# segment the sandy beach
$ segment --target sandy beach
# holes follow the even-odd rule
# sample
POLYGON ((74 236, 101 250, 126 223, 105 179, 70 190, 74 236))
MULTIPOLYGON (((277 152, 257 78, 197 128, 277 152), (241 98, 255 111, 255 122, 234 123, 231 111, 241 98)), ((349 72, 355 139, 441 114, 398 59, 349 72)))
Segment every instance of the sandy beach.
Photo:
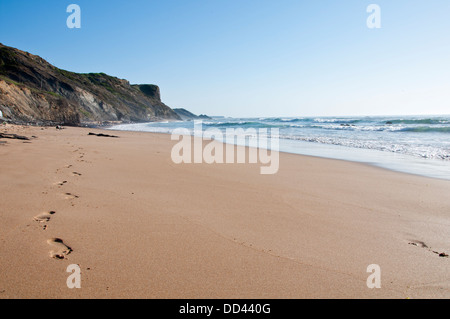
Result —
POLYGON ((281 153, 279 173, 261 176, 258 164, 173 164, 170 154, 175 143, 168 134, 104 131, 97 129, 67 127, 62 129, 4 125, 0 127, 0 132, 28 136, 30 141, 1 139, 0 154, 0 299, 19 298, 450 298, 450 259, 439 254, 450 254, 450 182, 395 172, 363 164, 281 153), (72 264, 81 266, 82 289, 68 289, 66 268, 72 264), (368 276, 367 267, 373 263, 381 267, 381 289, 368 289, 366 282, 368 276), (118 135, 120 138, 89 136, 90 132, 118 135))

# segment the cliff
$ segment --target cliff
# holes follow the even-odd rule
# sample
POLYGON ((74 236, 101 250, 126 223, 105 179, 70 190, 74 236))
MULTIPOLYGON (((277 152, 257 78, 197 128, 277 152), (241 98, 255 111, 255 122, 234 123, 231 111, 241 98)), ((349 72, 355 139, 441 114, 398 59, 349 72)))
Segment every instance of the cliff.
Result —
POLYGON ((0 110, 5 118, 14 122, 37 123, 54 123, 70 125, 76 125, 88 123, 113 121, 128 122, 142 122, 172 119, 177 120, 181 119, 171 108, 161 102, 160 91, 159 87, 155 85, 132 85, 127 81, 101 73, 80 74, 59 69, 38 56, 9 47, 0 44, 0 110))

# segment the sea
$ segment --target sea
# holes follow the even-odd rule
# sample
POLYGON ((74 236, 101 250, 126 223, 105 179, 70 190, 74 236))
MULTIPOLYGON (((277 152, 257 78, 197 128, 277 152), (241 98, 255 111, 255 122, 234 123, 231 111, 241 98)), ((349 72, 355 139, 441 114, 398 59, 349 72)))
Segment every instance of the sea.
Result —
MULTIPOLYGON (((225 137, 227 129, 254 129, 258 132, 268 131, 267 137, 278 138, 280 151, 284 152, 365 163, 401 172, 448 180, 450 180, 450 115, 443 116, 375 116, 353 117, 277 117, 237 118, 215 117, 201 121, 201 126, 203 131, 213 128, 222 131, 225 137), (277 130, 277 134, 272 133, 277 130)), ((200 131, 194 131, 194 124, 198 129, 200 122, 188 121, 175 121, 117 125, 109 128, 115 130, 151 132, 171 134, 175 130, 181 128, 188 129, 194 135, 199 135, 200 131)), ((248 136, 236 139, 235 144, 244 145, 251 145, 248 136)))

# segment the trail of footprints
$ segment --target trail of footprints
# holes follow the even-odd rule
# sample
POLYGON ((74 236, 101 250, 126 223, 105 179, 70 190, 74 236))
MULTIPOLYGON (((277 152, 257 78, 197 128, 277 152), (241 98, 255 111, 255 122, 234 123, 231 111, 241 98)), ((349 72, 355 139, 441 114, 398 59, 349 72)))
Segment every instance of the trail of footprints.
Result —
MULTIPOLYGON (((62 260, 67 258, 67 256, 73 252, 73 249, 65 243, 63 239, 57 238, 52 238, 47 240, 47 244, 52 247, 49 253, 51 258, 62 260)), ((35 222, 39 223, 44 231, 48 229, 48 224, 56 213, 55 211, 48 211, 38 215, 33 218, 35 222)), ((71 200, 78 199, 80 196, 67 192, 62 194, 67 200, 71 200)), ((67 185, 68 181, 64 180, 64 181, 53 184, 61 188, 67 185)), ((78 177, 83 175, 77 172, 72 172, 72 176, 78 177)), ((63 168, 68 169, 73 168, 73 165, 68 165, 63 168)), ((60 168, 56 172, 60 172, 60 168)), ((86 154, 82 154, 82 157, 86 154)), ((71 205, 74 206, 74 204, 71 205)))
MULTIPOLYGON (((53 238, 46 241, 52 248, 49 254, 51 258, 57 259, 61 260, 66 258, 73 250, 69 246, 65 244, 63 240, 59 238, 53 238)), ((50 221, 53 215, 57 214, 54 210, 49 212, 45 212, 34 217, 34 221, 35 221, 41 224, 44 231, 47 229, 47 225, 50 221)))

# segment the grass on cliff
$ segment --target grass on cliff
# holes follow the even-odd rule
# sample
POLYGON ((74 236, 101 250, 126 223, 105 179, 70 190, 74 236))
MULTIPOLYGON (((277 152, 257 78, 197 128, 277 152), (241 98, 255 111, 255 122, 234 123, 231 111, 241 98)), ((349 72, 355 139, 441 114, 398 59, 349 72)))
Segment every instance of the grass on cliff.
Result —
POLYGON ((62 96, 60 94, 53 92, 47 91, 43 91, 41 92, 49 94, 55 97, 61 98, 62 96))
POLYGON ((4 80, 9 83, 12 84, 19 86, 27 86, 23 84, 15 81, 3 75, 0 75, 0 79, 4 80))
POLYGON ((64 97, 59 94, 54 92, 49 91, 41 90, 34 88, 22 83, 17 82, 3 75, 0 75, 0 78, 8 83, 15 85, 19 87, 26 88, 33 92, 33 93, 42 94, 47 94, 58 98, 62 98, 64 97))
POLYGON ((79 111, 83 116, 87 118, 91 118, 92 116, 92 114, 85 110, 81 108, 80 107, 79 111))

